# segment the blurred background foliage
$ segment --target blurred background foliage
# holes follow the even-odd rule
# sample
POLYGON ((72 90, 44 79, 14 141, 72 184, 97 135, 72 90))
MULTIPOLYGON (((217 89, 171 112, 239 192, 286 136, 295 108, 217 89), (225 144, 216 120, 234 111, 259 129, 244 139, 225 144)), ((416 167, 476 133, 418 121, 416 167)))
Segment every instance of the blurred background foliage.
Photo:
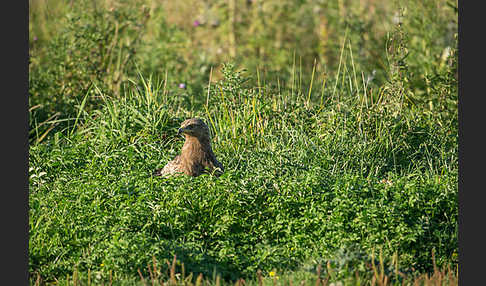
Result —
POLYGON ((193 104, 204 101, 204 91, 210 77, 214 81, 221 79, 221 63, 233 61, 240 68, 245 68, 266 82, 278 83, 282 87, 295 86, 304 94, 314 71, 320 81, 336 75, 340 70, 340 62, 351 62, 370 86, 378 88, 390 81, 397 63, 401 63, 398 69, 407 71, 399 79, 411 89, 408 99, 412 104, 421 104, 432 110, 453 111, 456 98, 443 99, 446 89, 451 87, 435 83, 438 78, 451 78, 449 67, 456 58, 454 54, 457 44, 457 2, 447 0, 405 1, 347 0, 216 0, 212 1, 110 0, 96 1, 30 0, 29 21, 29 102, 31 138, 45 138, 53 130, 61 131, 71 124, 86 94, 90 94, 83 106, 87 111, 97 108, 101 101, 95 94, 93 84, 118 98, 128 82, 138 78, 138 74, 155 76, 163 80, 167 93, 176 96, 190 96, 193 104))

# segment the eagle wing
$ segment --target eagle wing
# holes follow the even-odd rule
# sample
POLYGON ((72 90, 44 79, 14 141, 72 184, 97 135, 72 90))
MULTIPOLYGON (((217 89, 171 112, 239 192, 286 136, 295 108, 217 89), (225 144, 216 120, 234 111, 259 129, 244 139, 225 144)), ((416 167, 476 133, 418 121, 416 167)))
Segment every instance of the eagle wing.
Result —
POLYGON ((155 170, 153 174, 155 176, 162 176, 173 175, 179 173, 183 172, 182 171, 180 168, 181 161, 180 158, 180 154, 173 159, 173 160, 168 162, 163 168, 155 170))

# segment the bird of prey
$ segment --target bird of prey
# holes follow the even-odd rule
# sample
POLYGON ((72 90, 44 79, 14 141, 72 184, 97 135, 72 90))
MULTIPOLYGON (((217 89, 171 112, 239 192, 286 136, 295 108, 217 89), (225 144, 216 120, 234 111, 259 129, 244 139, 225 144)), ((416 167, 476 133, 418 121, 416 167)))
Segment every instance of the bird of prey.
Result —
POLYGON ((221 175, 224 170, 223 166, 216 158, 211 148, 209 128, 204 122, 204 121, 198 118, 192 118, 184 121, 178 130, 178 134, 184 134, 185 138, 185 142, 182 148, 180 155, 176 156, 173 160, 168 162, 162 169, 158 169, 153 172, 155 176, 187 175, 195 177, 205 173, 210 173, 217 176, 221 175))

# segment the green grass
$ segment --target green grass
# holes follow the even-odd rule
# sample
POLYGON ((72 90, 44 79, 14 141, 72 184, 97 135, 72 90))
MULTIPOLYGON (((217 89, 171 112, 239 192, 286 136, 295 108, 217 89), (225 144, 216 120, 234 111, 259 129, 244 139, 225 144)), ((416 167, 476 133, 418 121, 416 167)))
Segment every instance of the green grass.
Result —
POLYGON ((306 261, 342 260, 357 267, 375 250, 381 249, 386 257, 399 253, 399 267, 405 271, 429 271, 431 267, 430 252, 435 249, 439 266, 454 263, 457 247, 457 128, 454 121, 448 125, 433 115, 409 108, 396 109, 395 105, 378 102, 364 107, 362 95, 352 96, 341 94, 339 99, 308 105, 305 96, 285 102, 287 97, 244 86, 242 75, 226 68, 227 79, 212 86, 207 107, 200 111, 187 111, 179 106, 177 97, 166 97, 160 86, 144 79, 121 99, 105 98, 103 108, 93 114, 81 111, 83 125, 77 126, 73 134, 60 134, 47 142, 30 146, 30 215, 29 269, 48 280, 71 273, 75 268, 83 271, 101 269, 122 274, 136 274, 138 269, 144 269, 153 257, 160 259, 176 256, 185 263, 187 271, 209 275, 215 271, 225 279, 253 276, 259 269, 267 272, 273 269, 296 270, 306 261), (151 172, 175 156, 181 147, 182 139, 176 136, 176 126, 185 118, 198 115, 205 118, 211 127, 215 152, 227 171, 219 178, 208 176, 163 179, 151 176, 151 172))
MULTIPOLYGON (((244 53, 251 53, 240 65, 218 63, 215 59, 190 62, 198 51, 188 51, 182 39, 191 34, 195 43, 204 31, 190 32, 192 28, 172 26, 164 21, 183 20, 183 14, 173 15, 154 4, 145 23, 143 11, 122 3, 116 13, 97 7, 98 15, 89 4, 76 11, 60 4, 53 10, 61 14, 69 11, 65 30, 35 13, 31 32, 44 31, 41 44, 31 46, 32 61, 30 68, 29 225, 29 271, 32 284, 58 281, 60 285, 95 284, 133 285, 163 281, 181 285, 212 285, 242 283, 257 285, 262 274, 263 284, 317 284, 317 280, 353 285, 389 283, 411 285, 421 279, 426 286, 426 274, 453 285, 457 284, 458 153, 456 44, 441 27, 451 17, 443 2, 420 4, 422 14, 410 2, 402 12, 403 22, 371 35, 381 40, 374 46, 364 45, 371 39, 358 40, 359 25, 376 25, 364 14, 353 23, 341 23, 331 8, 328 16, 329 38, 340 40, 320 49, 332 49, 333 55, 312 58, 306 48, 268 55, 268 32, 242 25, 235 35, 252 29, 262 34, 254 39, 236 49, 235 63, 244 53), (226 171, 218 178, 207 175, 164 179, 151 176, 153 170, 161 167, 178 154, 184 139, 176 134, 181 121, 196 116, 203 118, 210 127, 214 152, 226 171), (179 261, 173 270, 181 274, 171 278, 171 262, 175 255, 179 261), (425 22, 431 26, 426 32, 417 28, 425 22), (48 36, 50 25, 59 35, 48 36), (368 53, 381 54, 372 60, 368 53), (432 37, 432 33, 441 32, 441 37, 432 37), (182 81, 188 88, 177 88, 182 81)), ((227 30, 227 18, 208 40, 199 44, 210 48, 227 30)), ((311 8, 309 2, 296 11, 276 7, 287 17, 294 18, 311 8)), ((310 36, 303 31, 288 23, 287 28, 301 38, 310 36)), ((344 15, 356 15, 360 10, 352 5, 344 15)), ((267 29, 284 24, 275 19, 267 29)), ((329 7, 333 7, 341 1, 329 1, 329 7)))

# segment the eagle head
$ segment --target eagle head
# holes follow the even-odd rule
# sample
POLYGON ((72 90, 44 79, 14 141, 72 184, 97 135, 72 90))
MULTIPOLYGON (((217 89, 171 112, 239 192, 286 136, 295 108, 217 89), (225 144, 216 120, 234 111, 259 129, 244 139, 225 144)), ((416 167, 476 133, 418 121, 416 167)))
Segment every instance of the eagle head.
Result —
POLYGON ((183 122, 178 130, 178 134, 185 134, 186 136, 193 137, 204 140, 209 140, 210 138, 209 128, 202 119, 196 118, 190 118, 192 119, 188 119, 183 122))

